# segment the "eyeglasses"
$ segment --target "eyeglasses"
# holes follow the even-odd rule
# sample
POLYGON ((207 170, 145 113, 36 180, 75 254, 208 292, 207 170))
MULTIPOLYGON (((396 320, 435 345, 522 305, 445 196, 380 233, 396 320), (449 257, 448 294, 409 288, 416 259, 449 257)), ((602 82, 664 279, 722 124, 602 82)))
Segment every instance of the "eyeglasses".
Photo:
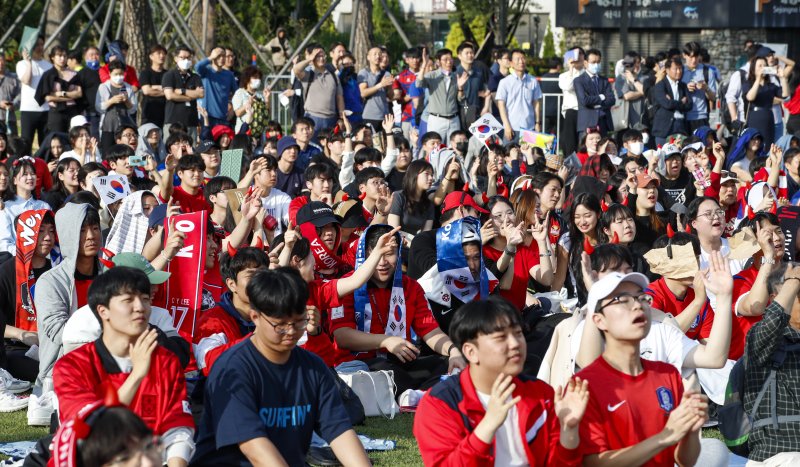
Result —
POLYGON ((697 215, 698 218, 702 217, 706 217, 710 220, 712 220, 716 217, 717 218, 724 218, 725 214, 725 211, 721 209, 717 209, 719 210, 710 211, 700 214, 697 215))
POLYGON ((135 138, 137 135, 134 133, 122 133, 121 136, 123 138, 135 138))
POLYGON ((304 329, 307 325, 310 319, 306 318, 290 323, 284 323, 276 324, 272 322, 262 315, 261 317, 269 324, 271 325, 276 333, 280 335, 284 335, 288 334, 291 330, 300 331, 304 329))
POLYGON ((626 307, 630 308, 637 302, 641 305, 650 304, 650 296, 642 292, 638 294, 623 293, 611 298, 611 300, 600 307, 597 313, 602 313, 603 310, 609 306, 617 304, 625 305, 626 307))

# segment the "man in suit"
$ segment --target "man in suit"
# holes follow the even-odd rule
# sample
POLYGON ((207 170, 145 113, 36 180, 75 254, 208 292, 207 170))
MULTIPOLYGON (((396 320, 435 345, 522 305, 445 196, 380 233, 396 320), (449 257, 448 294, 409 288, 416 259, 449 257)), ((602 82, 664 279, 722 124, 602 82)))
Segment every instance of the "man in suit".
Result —
POLYGON ((600 75, 602 65, 601 61, 602 57, 601 52, 596 49, 591 49, 586 52, 587 59, 586 72, 574 79, 574 87, 578 102, 577 127, 580 133, 579 139, 582 139, 587 128, 599 127, 602 136, 613 130, 614 125, 611 116, 610 109, 615 103, 615 94, 607 78, 600 75))
POLYGON ((667 136, 680 132, 685 134, 687 130, 686 114, 692 107, 692 103, 686 83, 681 82, 683 71, 683 63, 679 57, 674 57, 667 61, 667 74, 666 78, 657 83, 653 90, 653 97, 655 101, 656 109, 652 127, 652 133, 656 138, 656 145, 663 145, 666 141, 667 136))

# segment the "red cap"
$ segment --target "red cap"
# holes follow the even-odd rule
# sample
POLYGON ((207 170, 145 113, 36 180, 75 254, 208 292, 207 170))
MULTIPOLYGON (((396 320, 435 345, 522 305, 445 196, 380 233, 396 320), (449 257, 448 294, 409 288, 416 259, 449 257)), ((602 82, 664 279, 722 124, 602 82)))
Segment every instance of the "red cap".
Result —
POLYGON ((478 205, 473 198, 467 192, 461 191, 454 191, 447 195, 442 206, 442 212, 454 209, 460 206, 471 207, 480 213, 486 214, 490 213, 478 205))

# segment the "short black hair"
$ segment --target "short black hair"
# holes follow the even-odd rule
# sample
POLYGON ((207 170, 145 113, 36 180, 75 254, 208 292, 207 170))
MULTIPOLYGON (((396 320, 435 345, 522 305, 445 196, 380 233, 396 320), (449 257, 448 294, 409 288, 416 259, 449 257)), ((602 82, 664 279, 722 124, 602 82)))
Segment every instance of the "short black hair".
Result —
POLYGON ((132 445, 138 446, 142 442, 152 439, 153 432, 139 416, 126 407, 116 406, 97 410, 89 417, 91 429, 90 433, 82 442, 78 451, 78 465, 91 466, 105 465, 113 461, 120 453, 128 452, 132 445))
POLYGON ((519 312, 512 304, 502 297, 492 296, 487 299, 469 302, 456 311, 449 329, 449 335, 454 345, 461 350, 465 344, 476 339, 481 335, 486 335, 509 328, 522 327, 519 312))
POLYGON ((551 181, 556 180, 559 184, 563 190, 564 185, 564 181, 557 175, 550 172, 540 172, 535 174, 531 182, 533 188, 541 190, 551 181))
POLYGON ((287 267, 282 267, 274 270, 268 269, 259 271, 248 281, 247 293, 252 309, 268 317, 282 319, 305 314, 308 297, 308 286, 296 269, 287 267))
POLYGON ((171 131, 174 126, 173 124, 170 128, 170 134, 167 138, 165 145, 169 152, 169 147, 177 143, 184 143, 191 144, 191 137, 186 133, 182 131, 173 132, 171 131))
POLYGON ((403 53, 404 60, 406 58, 417 58, 417 59, 421 58, 422 53, 419 47, 412 47, 408 49, 403 53))
POLYGON ((687 224, 691 224, 692 221, 696 220, 699 213, 699 209, 701 204, 707 201, 713 201, 719 208, 719 201, 714 198, 706 196, 699 196, 692 200, 687 207, 686 214, 687 224))
POLYGON ((472 49, 474 53, 477 49, 476 45, 473 42, 464 40, 460 43, 457 48, 457 54, 460 54, 464 50, 468 48, 472 49))
POLYGON ((253 247, 242 247, 237 250, 234 256, 230 256, 227 251, 221 255, 220 264, 220 269, 223 280, 231 279, 235 282, 237 279, 238 273, 246 269, 250 269, 265 268, 269 267, 270 262, 266 253, 261 249, 253 247))
POLYGON ((439 133, 433 131, 429 131, 424 134, 420 140, 420 145, 422 146, 426 145, 429 141, 434 140, 439 140, 440 142, 444 140, 443 139, 439 133))
POLYGON ((315 128, 315 124, 314 124, 313 120, 310 119, 306 117, 299 117, 301 118, 297 118, 290 128, 290 134, 292 134, 296 133, 297 127, 297 126, 302 124, 308 126, 313 129, 315 128))
POLYGON ((103 172, 103 175, 108 175, 108 170, 102 164, 95 162, 89 162, 81 166, 78 173, 78 180, 81 184, 85 183, 87 176, 92 172, 98 171, 98 170, 103 172))
POLYGON ((602 58, 602 54, 600 50, 596 48, 589 48, 591 49, 586 50, 585 56, 588 60, 589 55, 595 55, 601 58, 602 58))
POLYGON ((355 178, 356 186, 361 187, 359 186, 367 184, 370 179, 377 178, 384 179, 384 175, 383 171, 379 168, 375 167, 368 167, 361 170, 356 174, 355 178))
POLYGON ((178 162, 176 170, 178 172, 188 170, 193 170, 198 169, 205 172, 206 167, 204 162, 201 156, 194 154, 184 154, 178 162))
POLYGON ((108 162, 115 162, 121 159, 126 159, 130 156, 134 156, 135 152, 130 146, 121 144, 114 144, 110 149, 104 156, 104 160, 108 162))
POLYGON ((206 184, 203 191, 207 203, 211 204, 210 196, 224 194, 222 191, 236 188, 236 182, 228 176, 218 176, 210 179, 206 184))
POLYGON ((643 133, 636 129, 626 129, 622 134, 622 142, 625 143, 632 141, 643 140, 643 133))
POLYGON ((774 226, 780 226, 780 221, 776 215, 765 211, 759 211, 753 215, 752 219, 745 217, 737 227, 734 235, 746 227, 750 227, 755 234, 757 231, 757 226, 760 227, 763 221, 765 221, 774 226))
POLYGON ((108 65, 108 69, 109 75, 112 71, 119 70, 120 70, 124 72, 126 69, 126 65, 119 60, 112 60, 108 65))
POLYGON ((692 56, 696 56, 700 55, 702 50, 702 46, 698 42, 694 41, 690 41, 685 44, 682 51, 684 55, 692 56))
POLYGON ((590 256, 592 270, 598 272, 619 270, 623 263, 627 263, 629 266, 634 267, 633 255, 630 249, 625 245, 609 243, 596 245, 594 252, 590 256))
POLYGON ((81 190, 69 196, 69 202, 75 204, 88 204, 92 206, 95 210, 99 210, 101 208, 100 203, 98 198, 93 192, 85 190, 81 190))
POLYGON ((183 51, 187 52, 191 55, 193 56, 194 55, 194 51, 192 49, 185 45, 180 45, 178 46, 177 46, 174 52, 174 55, 177 56, 179 55, 181 51, 183 51))
POLYGON ((446 55, 453 56, 452 51, 446 48, 441 48, 443 49, 440 49, 436 52, 435 57, 437 61, 441 60, 444 56, 448 56, 446 55))
POLYGON ((377 225, 372 227, 367 231, 365 240, 366 246, 366 251, 371 251, 376 245, 381 236, 391 231, 393 227, 389 225, 377 225))
POLYGON ((356 165, 362 165, 366 162, 375 162, 380 163, 383 159, 383 154, 378 150, 374 148, 364 147, 356 152, 354 156, 353 172, 357 175, 358 171, 356 168, 356 165))
POLYGON ((80 203, 83 204, 89 204, 87 209, 83 220, 81 226, 81 230, 85 227, 92 226, 100 226, 101 224, 99 215, 99 211, 90 203, 80 203))
POLYGON ((88 303, 92 311, 99 320, 98 306, 103 306, 108 307, 112 298, 123 294, 136 293, 145 294, 149 296, 151 288, 150 282, 147 276, 143 271, 133 268, 121 266, 117 266, 108 270, 94 279, 88 290, 88 303))
POLYGON ((335 172, 331 165, 324 163, 319 163, 308 166, 305 172, 305 179, 308 183, 317 178, 324 177, 333 181, 336 177, 335 176, 335 172))
MULTIPOLYGON (((115 140, 117 140, 121 138, 123 133, 127 129, 133 130, 133 131, 136 135, 137 131, 137 127, 136 126, 129 123, 121 123, 119 127, 115 130, 114 135, 115 140)), ((137 137, 138 139, 138 134, 137 137)))

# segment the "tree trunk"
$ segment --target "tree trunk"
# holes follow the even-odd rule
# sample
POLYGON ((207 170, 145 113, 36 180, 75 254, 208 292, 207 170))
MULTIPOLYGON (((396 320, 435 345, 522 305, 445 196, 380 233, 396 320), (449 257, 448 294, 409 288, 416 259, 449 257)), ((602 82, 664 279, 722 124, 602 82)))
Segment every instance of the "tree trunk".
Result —
POLYGON ((508 0, 499 0, 499 7, 497 15, 497 36, 495 39, 495 44, 501 44, 504 48, 508 42, 507 38, 508 34, 508 0))
POLYGON ((358 21, 354 26, 356 30, 353 52, 356 62, 357 70, 367 66, 367 54, 374 41, 372 14, 373 10, 373 0, 358 0, 358 21))
POLYGON ((129 45, 129 49, 127 57, 127 63, 138 70, 142 70, 149 65, 149 47, 154 44, 156 35, 153 17, 149 2, 137 0, 122 0, 124 7, 124 19, 123 38, 129 45))
POLYGON ((215 45, 215 24, 217 13, 217 2, 213 0, 192 0, 189 2, 190 6, 196 1, 200 1, 200 5, 195 9, 188 22, 194 34, 203 46, 207 55, 215 45), (204 21, 207 21, 207 26, 204 28, 204 21), (204 38, 204 29, 206 33, 204 38))
MULTIPOLYGON (((45 37, 49 38, 56 30, 70 11, 70 0, 51 0, 48 8, 45 26, 45 37)), ((68 47, 68 39, 69 27, 65 27, 58 35, 52 45, 60 45, 64 47, 68 47)), ((48 54, 46 50, 44 54, 48 54)))

